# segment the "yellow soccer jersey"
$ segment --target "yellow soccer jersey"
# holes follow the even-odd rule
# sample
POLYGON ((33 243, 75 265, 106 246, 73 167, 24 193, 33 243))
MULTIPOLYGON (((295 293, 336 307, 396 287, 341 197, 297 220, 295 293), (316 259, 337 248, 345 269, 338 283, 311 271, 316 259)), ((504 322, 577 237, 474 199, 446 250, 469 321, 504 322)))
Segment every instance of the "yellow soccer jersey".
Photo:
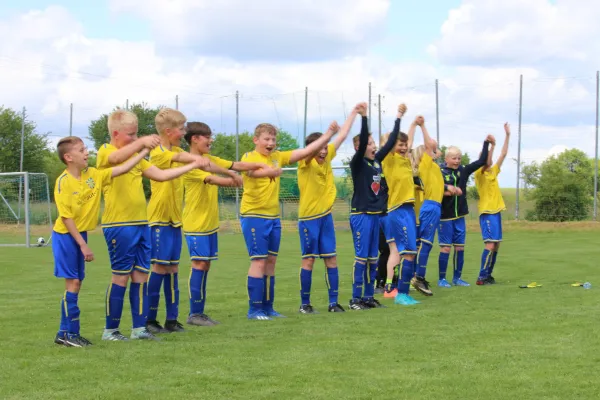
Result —
POLYGON ((430 200, 435 201, 441 204, 444 193, 444 182, 440 167, 437 165, 429 154, 425 152, 423 155, 419 165, 419 177, 420 177, 424 187, 424 200, 430 200))
POLYGON ((424 199, 424 191, 420 188, 416 186, 414 187, 415 195, 414 209, 415 213, 417 226, 420 223, 419 218, 420 209, 423 203, 424 199))
POLYGON ((184 175, 185 197, 185 206, 183 210, 183 230, 186 235, 208 235, 218 231, 219 223, 218 186, 205 183, 205 179, 212 174, 198 169, 194 169, 184 175))
MULTIPOLYGON (((142 184, 142 172, 151 167, 151 164, 143 158, 135 167, 128 172, 113 179, 110 184, 103 187, 104 201, 104 210, 102 218, 102 227, 120 226, 141 225, 147 224, 146 200, 142 184)), ((100 148, 97 154, 97 165, 98 169, 105 169, 112 166, 108 163, 108 158, 111 153, 118 149, 110 144, 104 144, 100 148)))
POLYGON ((70 175, 66 170, 57 178, 54 191, 54 197, 57 207, 59 215, 53 229, 56 233, 67 234, 68 230, 62 220, 62 217, 73 219, 79 232, 91 231, 98 225, 98 216, 100 208, 101 194, 102 189, 111 182, 112 168, 101 170, 90 167, 81 172, 81 177, 77 179, 70 175))
POLYGON ((300 194, 299 209, 299 220, 306 220, 321 217, 330 213, 334 203, 337 193, 331 163, 332 159, 336 156, 335 144, 328 144, 328 154, 323 164, 319 164, 313 157, 308 164, 305 160, 299 161, 297 174, 300 194))
MULTIPOLYGON (((151 226, 163 226, 170 225, 176 227, 180 227, 182 218, 183 194, 183 183, 181 177, 169 181, 159 182, 151 180, 151 197, 148 203, 148 221, 151 226)), ((177 154, 183 152, 181 148, 173 146, 170 150, 161 145, 153 149, 150 153, 150 163, 160 169, 166 169, 178 167, 180 163, 172 161, 173 157, 177 154)))
POLYGON ((499 186, 497 178, 500 172, 499 166, 495 165, 484 172, 480 169, 475 172, 475 182, 479 194, 478 209, 480 214, 494 214, 505 210, 505 205, 499 186))
MULTIPOLYGON (((279 203, 280 177, 273 179, 268 177, 260 178, 251 178, 246 171, 243 175, 244 190, 240 210, 240 215, 247 217, 278 218, 280 208, 279 203)), ((265 156, 255 151, 246 153, 240 161, 263 163, 275 168, 280 168, 289 165, 292 151, 274 151, 269 156, 265 156)))
POLYGON ((400 207, 404 204, 415 202, 415 193, 412 166, 409 158, 402 156, 394 152, 388 154, 382 162, 382 166, 386 179, 388 187, 388 212, 400 207))

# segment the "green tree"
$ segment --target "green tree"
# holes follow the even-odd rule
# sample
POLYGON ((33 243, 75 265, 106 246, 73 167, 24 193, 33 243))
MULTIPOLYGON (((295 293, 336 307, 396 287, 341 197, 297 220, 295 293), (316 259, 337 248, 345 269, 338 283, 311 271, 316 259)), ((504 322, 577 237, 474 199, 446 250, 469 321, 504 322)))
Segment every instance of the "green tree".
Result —
POLYGON ((523 168, 522 178, 525 182, 528 197, 536 202, 534 210, 527 215, 527 219, 558 222, 573 220, 583 220, 588 218, 593 202, 594 191, 593 182, 593 163, 582 150, 572 149, 547 159, 540 164, 530 164, 523 168))
MULTIPOLYGON (((21 133, 22 131, 22 115, 11 109, 0 106, 0 172, 14 172, 19 171, 20 165, 21 133)), ((47 134, 41 134, 36 132, 36 127, 35 123, 27 120, 27 116, 25 116, 23 150, 23 171, 34 172, 44 172, 44 163, 40 162, 48 152, 48 138, 47 134)))
MULTIPOLYGON (((211 154, 229 160, 240 161, 236 159, 236 136, 222 133, 217 133, 214 137, 214 141, 211 147, 211 154)), ((247 131, 238 134, 239 152, 240 159, 245 153, 254 150, 253 134, 247 131)))

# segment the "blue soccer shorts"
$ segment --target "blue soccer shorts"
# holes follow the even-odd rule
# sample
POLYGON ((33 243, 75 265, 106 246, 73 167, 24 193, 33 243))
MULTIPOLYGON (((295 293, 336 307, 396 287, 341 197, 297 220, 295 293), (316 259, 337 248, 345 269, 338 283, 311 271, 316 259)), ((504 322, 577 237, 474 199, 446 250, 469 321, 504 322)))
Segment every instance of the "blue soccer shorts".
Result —
MULTIPOLYGON (((80 247, 70 233, 63 234, 52 231, 52 249, 54 260, 54 276, 58 278, 73 279, 83 280, 85 276, 85 259, 80 247)), ((80 232, 81 235, 87 244, 87 232, 80 232)))
POLYGON ((254 217, 242 217, 240 220, 243 234, 250 259, 265 259, 270 255, 277 256, 279 251, 281 236, 281 222, 279 218, 274 219, 270 219, 254 217))
POLYGON ((450 220, 446 220, 440 221, 438 232, 438 239, 439 245, 443 247, 452 246, 464 246, 466 241, 466 224, 465 217, 461 217, 456 219, 450 220))
MULTIPOLYGON (((350 216, 350 224, 352 232, 355 251, 355 260, 365 264, 368 262, 375 262, 378 260, 379 250, 379 240, 381 217, 379 214, 354 214, 350 216)), ((383 225, 381 227, 385 228, 383 225)))
POLYGON ((181 227, 165 226, 150 226, 152 242, 151 259, 151 264, 167 265, 178 265, 179 263, 182 247, 182 238, 181 227))
POLYGON ((386 240, 388 243, 395 242, 399 254, 416 254, 417 250, 417 237, 416 218, 413 204, 405 204, 388 213, 387 217, 383 218, 387 221, 383 224, 386 240))
POLYGON ((336 256, 336 239, 333 218, 330 212, 330 214, 317 218, 309 220, 303 220, 298 222, 302 258, 330 258, 336 256))
POLYGON ((151 240, 150 227, 147 225, 135 225, 133 226, 127 226, 109 227, 103 228, 103 233, 108 247, 111 265, 112 273, 116 275, 123 275, 130 274, 134 269, 148 274, 150 270, 151 247, 150 240, 151 240))
POLYGON ((441 204, 431 200, 425 200, 421 206, 419 219, 420 223, 418 237, 419 240, 433 245, 436 230, 439 224, 441 215, 441 204))
POLYGON ((218 259, 218 233, 216 232, 207 235, 186 235, 186 239, 191 261, 214 261, 218 259))
POLYGON ((503 238, 502 229, 502 222, 501 213, 499 212, 494 214, 484 214, 480 215, 480 224, 483 240, 485 242, 501 242, 503 238))

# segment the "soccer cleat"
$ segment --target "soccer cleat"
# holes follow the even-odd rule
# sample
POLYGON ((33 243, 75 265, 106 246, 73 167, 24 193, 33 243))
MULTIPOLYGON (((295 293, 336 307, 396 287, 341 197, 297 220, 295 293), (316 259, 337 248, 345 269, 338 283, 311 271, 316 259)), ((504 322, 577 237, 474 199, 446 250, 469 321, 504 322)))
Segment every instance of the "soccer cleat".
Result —
POLYGON ((328 312, 345 312, 345 309, 338 303, 334 304, 329 305, 328 310, 328 312))
POLYGON ((491 284, 496 284, 496 281, 494 277, 490 275, 486 280, 491 284))
POLYGON ((349 308, 352 310, 365 310, 371 308, 364 304, 364 302, 360 299, 351 299, 349 303, 349 308))
POLYGON ((386 298, 395 298, 398 293, 398 292, 397 288, 392 289, 394 290, 389 291, 385 291, 383 297, 386 298))
POLYGON ((438 282, 438 287, 447 288, 448 288, 452 287, 450 283, 444 278, 445 279, 440 279, 438 282))
POLYGON ((398 294, 395 298, 394 303, 400 305, 405 305, 405 306, 418 304, 421 303, 414 299, 410 296, 406 294, 398 294))
POLYGON ((186 323, 190 325, 201 326, 213 326, 218 324, 219 323, 211 319, 208 315, 204 314, 193 314, 188 317, 188 318, 186 323))
POLYGON ((308 304, 304 305, 300 305, 302 306, 299 308, 299 313, 306 314, 315 314, 319 313, 315 310, 314 309, 312 305, 308 304))
POLYGON ((64 339, 64 345, 68 347, 85 347, 92 343, 90 343, 90 342, 78 335, 65 335, 63 341, 64 339))
POLYGON ((162 326, 161 326, 159 322, 155 320, 151 321, 147 321, 146 325, 146 329, 152 333, 153 334, 169 333, 169 330, 166 329, 162 326))
POLYGON ((102 340, 113 341, 128 341, 129 339, 123 335, 117 330, 107 330, 105 329, 102 336, 102 340))
POLYGON ((485 278, 479 277, 476 282, 476 285, 480 286, 483 285, 487 285, 491 284, 488 280, 488 278, 485 278))
POLYGON ((140 328, 135 328, 133 329, 131 334, 130 339, 135 340, 143 340, 160 341, 161 339, 154 335, 144 327, 140 328))
POLYGON ((386 306, 382 304, 377 300, 373 298, 365 298, 367 299, 363 299, 363 304, 370 308, 387 308, 386 306))
POLYGON ((92 345, 91 341, 90 341, 84 337, 82 336, 80 336, 80 339, 84 342, 85 342, 87 346, 92 345))
POLYGON ((262 310, 260 310, 252 313, 248 313, 247 318, 251 320, 272 320, 272 318, 271 318, 265 314, 262 310))
POLYGON ((287 317, 283 315, 272 309, 271 310, 265 311, 265 313, 268 317, 273 318, 285 318, 287 317))
POLYGON ((166 320, 165 322, 164 329, 169 332, 184 332, 185 330, 183 326, 179 321, 175 320, 166 320))
POLYGON ((470 285, 469 283, 459 278, 455 279, 453 279, 453 285, 458 286, 469 287, 470 285))
POLYGON ((423 294, 427 296, 432 296, 433 294, 429 286, 429 282, 423 278, 421 277, 415 277, 411 282, 411 283, 416 290, 423 294))
POLYGON ((54 341, 55 344, 60 345, 65 345, 64 341, 65 339, 66 333, 62 332, 62 333, 60 332, 56 334, 54 341))

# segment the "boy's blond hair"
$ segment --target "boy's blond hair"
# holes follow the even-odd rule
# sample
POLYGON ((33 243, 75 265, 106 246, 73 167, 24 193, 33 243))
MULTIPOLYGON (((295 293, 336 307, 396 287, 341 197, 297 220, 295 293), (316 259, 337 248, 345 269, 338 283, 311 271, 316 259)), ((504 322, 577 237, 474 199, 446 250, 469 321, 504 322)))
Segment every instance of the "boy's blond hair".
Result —
POLYGON ((409 155, 411 162, 413 172, 413 176, 415 176, 415 177, 419 175, 419 165, 423 155, 425 153, 426 149, 424 145, 420 145, 410 151, 409 155))
POLYGON ((83 143, 82 139, 76 136, 69 136, 60 139, 57 145, 57 152, 60 160, 66 165, 67 163, 64 157, 67 152, 71 151, 73 146, 79 143, 83 143))
POLYGON ((124 126, 133 125, 138 125, 138 119, 136 115, 132 112, 127 110, 119 109, 110 114, 107 122, 109 133, 112 137, 113 132, 121 130, 124 126))
POLYGON ((254 135, 257 139, 262 133, 266 133, 272 135, 277 135, 278 130, 274 125, 267 123, 262 123, 258 125, 257 125, 255 129, 254 135))
POLYGON ((461 151, 458 147, 454 146, 451 146, 446 149, 445 157, 463 156, 461 151))
POLYGON ((155 124, 158 134, 164 134, 166 129, 171 128, 176 128, 186 123, 187 120, 184 114, 177 110, 169 108, 162 108, 157 114, 155 118, 155 124))

